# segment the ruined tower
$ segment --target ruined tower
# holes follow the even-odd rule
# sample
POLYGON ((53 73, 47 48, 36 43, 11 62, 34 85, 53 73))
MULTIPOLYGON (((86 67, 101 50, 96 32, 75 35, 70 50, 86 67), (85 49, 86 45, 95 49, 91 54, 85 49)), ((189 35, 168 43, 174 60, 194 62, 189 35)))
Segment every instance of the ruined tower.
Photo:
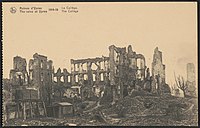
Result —
POLYGON ((11 82, 12 85, 20 85, 18 84, 27 85, 28 83, 28 73, 26 69, 27 63, 26 64, 26 59, 19 56, 17 56, 13 58, 13 69, 10 70, 10 75, 9 75, 11 82))
POLYGON ((196 81, 195 80, 195 67, 193 63, 188 63, 187 66, 187 81, 192 82, 196 81))
POLYGON ((165 83, 165 66, 162 61, 162 52, 160 51, 159 50, 157 46, 154 51, 153 57, 152 68, 152 74, 153 78, 152 87, 152 91, 153 93, 160 92, 162 91, 162 87, 165 83))
POLYGON ((196 80, 195 71, 195 67, 193 63, 188 63, 187 66, 187 79, 188 91, 187 89, 188 95, 193 96, 197 95, 196 94, 196 82, 195 78, 196 80))
POLYGON ((26 59, 19 56, 17 56, 13 58, 13 69, 10 70, 10 74, 9 74, 11 85, 12 96, 12 100, 18 100, 23 98, 22 91, 23 88, 28 85, 28 73, 26 69, 27 63, 26 64, 26 59))

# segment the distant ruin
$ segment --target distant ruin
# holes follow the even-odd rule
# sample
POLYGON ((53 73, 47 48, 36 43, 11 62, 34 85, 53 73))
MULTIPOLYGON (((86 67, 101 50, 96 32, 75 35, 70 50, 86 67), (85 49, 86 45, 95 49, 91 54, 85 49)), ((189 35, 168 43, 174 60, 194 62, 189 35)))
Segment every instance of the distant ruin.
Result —
POLYGON ((195 67, 193 63, 188 63, 187 66, 187 85, 188 87, 187 92, 189 96, 197 96, 197 93, 196 80, 195 67))

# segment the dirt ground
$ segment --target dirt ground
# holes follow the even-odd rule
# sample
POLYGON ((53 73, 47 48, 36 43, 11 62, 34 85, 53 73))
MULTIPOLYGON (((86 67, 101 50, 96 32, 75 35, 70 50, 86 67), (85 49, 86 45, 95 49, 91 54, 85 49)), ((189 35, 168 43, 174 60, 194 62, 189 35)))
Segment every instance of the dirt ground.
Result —
POLYGON ((164 96, 160 97, 154 96, 128 96, 113 105, 100 105, 96 103, 97 105, 92 104, 90 107, 86 107, 86 110, 80 115, 73 116, 60 119, 52 118, 48 118, 28 119, 24 121, 21 119, 13 119, 8 121, 5 125, 10 126, 198 126, 198 105, 197 98, 180 98, 169 96, 164 96))
POLYGON ((115 124, 109 123, 104 122, 99 119, 88 119, 77 117, 60 119, 50 118, 33 119, 29 119, 25 121, 24 121, 21 119, 10 120, 6 126, 68 126, 72 125, 79 126, 103 126, 101 125, 108 126, 196 126, 198 125, 198 121, 197 116, 195 118, 195 116, 189 119, 177 121, 172 119, 172 118, 165 116, 156 116, 158 117, 148 116, 144 117, 140 116, 136 116, 134 117, 128 117, 120 118, 120 122, 115 124))

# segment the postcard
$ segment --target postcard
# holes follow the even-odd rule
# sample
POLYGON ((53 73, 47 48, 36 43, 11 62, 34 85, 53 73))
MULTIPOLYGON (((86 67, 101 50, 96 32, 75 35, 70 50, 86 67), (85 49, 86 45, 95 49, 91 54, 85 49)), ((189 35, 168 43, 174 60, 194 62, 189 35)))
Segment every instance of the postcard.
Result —
POLYGON ((2 115, 3 126, 198 126, 198 89, 197 22, 197 2, 42 2, 3 2, 2 7, 2 16, 3 78, 3 83, 2 87, 3 97, 2 115))

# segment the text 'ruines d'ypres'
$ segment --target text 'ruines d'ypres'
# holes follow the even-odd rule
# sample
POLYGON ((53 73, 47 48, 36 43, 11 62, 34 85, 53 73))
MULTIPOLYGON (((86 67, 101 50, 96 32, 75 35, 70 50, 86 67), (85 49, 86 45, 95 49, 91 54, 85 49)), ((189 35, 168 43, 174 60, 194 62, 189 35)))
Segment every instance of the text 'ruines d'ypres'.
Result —
POLYGON ((70 13, 78 13, 79 11, 78 12, 78 7, 72 6, 64 6, 62 7, 51 7, 47 8, 37 7, 19 7, 19 12, 22 13, 42 13, 55 12, 70 13))

